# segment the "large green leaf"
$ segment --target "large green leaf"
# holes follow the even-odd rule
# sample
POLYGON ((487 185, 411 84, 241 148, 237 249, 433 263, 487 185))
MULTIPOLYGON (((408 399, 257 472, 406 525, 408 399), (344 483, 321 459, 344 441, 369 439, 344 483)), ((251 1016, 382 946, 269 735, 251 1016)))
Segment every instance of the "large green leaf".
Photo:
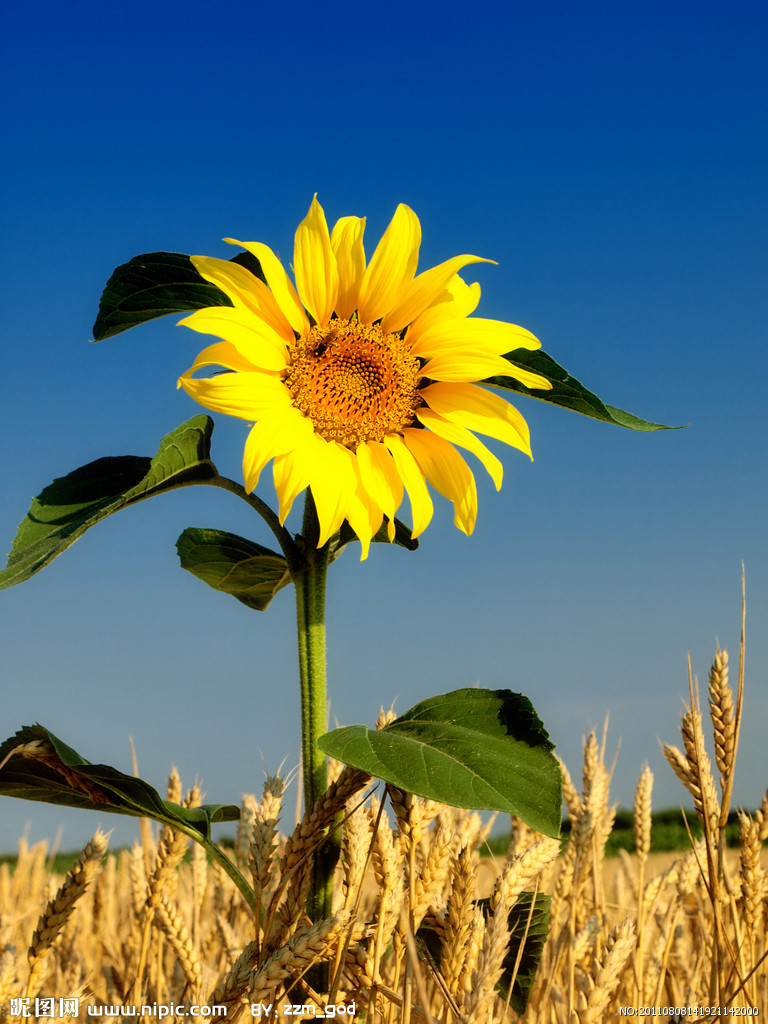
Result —
POLYGON ((321 737, 318 744, 325 753, 411 793, 454 806, 500 811, 519 816, 536 830, 551 836, 559 835, 562 801, 562 777, 549 737, 527 697, 510 691, 465 688, 425 700, 378 732, 359 725, 337 729, 321 737))
POLYGON ((102 458, 54 481, 35 498, 27 515, 20 525, 5 569, 0 572, 0 588, 6 588, 30 578, 75 541, 88 529, 108 516, 137 502, 180 486, 212 479, 218 474, 209 456, 213 420, 202 414, 186 422, 164 437, 154 459, 130 456, 102 458))
POLYGON ((290 575, 285 557, 249 540, 230 533, 213 529, 187 528, 177 540, 177 549, 182 567, 216 590, 230 594, 249 607, 258 610, 265 610, 276 592, 290 583, 290 575))
MULTIPOLYGON (((108 281, 101 298, 98 315, 93 330, 95 342, 102 340, 158 317, 174 313, 181 313, 217 305, 232 306, 231 301, 222 291, 199 275, 189 256, 176 253, 157 252, 140 255, 116 268, 108 281)), ((240 253, 231 260, 239 263, 264 281, 264 276, 258 260, 249 253, 240 253)))
POLYGON ((24 727, 0 746, 0 794, 61 805, 150 818, 192 834, 193 830, 206 839, 210 838, 211 823, 238 820, 240 813, 236 806, 220 804, 189 808, 162 799, 156 790, 143 780, 127 775, 108 765, 90 763, 42 725, 24 727))
POLYGON ((486 379, 483 383, 517 392, 579 413, 590 417, 638 431, 653 431, 663 429, 680 429, 646 421, 622 410, 604 403, 541 349, 532 351, 520 349, 503 356, 511 363, 542 375, 552 382, 552 390, 530 389, 513 377, 497 376, 486 379))

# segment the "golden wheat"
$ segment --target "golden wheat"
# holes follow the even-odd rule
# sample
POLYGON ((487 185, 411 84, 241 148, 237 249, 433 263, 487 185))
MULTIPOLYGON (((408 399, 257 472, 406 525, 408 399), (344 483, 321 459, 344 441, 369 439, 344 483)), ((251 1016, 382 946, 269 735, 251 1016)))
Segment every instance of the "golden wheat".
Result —
MULTIPOLYGON (((76 996, 95 1005, 206 1001, 226 1007, 228 1020, 235 1020, 254 1003, 272 1004, 270 1021, 308 1019, 314 1014, 283 1013, 287 1003, 323 1008, 327 1001, 350 1006, 369 1024, 408 1024, 411 1020, 447 1024, 577 1024, 614 1019, 621 1007, 719 1007, 747 1012, 768 1009, 768 889, 761 845, 768 833, 768 795, 754 815, 740 814, 740 849, 735 857, 725 849, 725 825, 734 775, 741 712, 742 672, 736 698, 729 685, 727 652, 717 650, 709 680, 709 717, 720 795, 714 782, 694 680, 682 721, 682 749, 665 745, 666 758, 692 798, 705 832, 703 839, 675 858, 656 856, 652 850, 651 801, 653 778, 647 765, 640 774, 633 803, 636 852, 606 861, 605 846, 615 820, 605 736, 585 739, 580 794, 565 769, 565 798, 572 825, 566 847, 513 818, 509 853, 501 863, 480 856, 486 827, 477 813, 446 808, 390 786, 391 820, 375 792, 362 795, 368 776, 342 768, 328 791, 286 839, 280 830, 285 780, 269 777, 260 800, 247 796, 232 857, 253 883, 257 910, 250 910, 231 880, 196 847, 186 858, 187 839, 163 828, 157 840, 144 827, 141 846, 108 857, 97 876, 106 841, 98 833, 63 884, 46 870, 47 847, 21 842, 14 869, 0 868, 0 1021, 8 1020, 10 998, 27 995, 76 996), (524 962, 527 931, 516 964, 508 958, 514 907, 531 907, 529 893, 551 893, 549 930, 527 1007, 520 1016, 515 1011, 513 976, 524 962), (304 907, 312 855, 329 830, 340 830, 341 854, 332 916, 312 925, 304 907), (320 961, 328 963, 328 989, 317 993, 312 986, 324 975, 307 971, 320 961)), ((181 782, 172 774, 168 792, 180 799, 181 782)), ((189 807, 201 799, 195 788, 184 801, 189 807)), ((521 913, 526 930, 533 919, 521 913)))

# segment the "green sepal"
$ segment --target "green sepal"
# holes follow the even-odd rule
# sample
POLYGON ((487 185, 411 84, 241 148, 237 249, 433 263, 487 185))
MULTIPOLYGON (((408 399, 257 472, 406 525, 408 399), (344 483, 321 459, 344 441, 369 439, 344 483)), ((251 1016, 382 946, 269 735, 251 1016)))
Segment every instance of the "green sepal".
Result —
POLYGON ((291 582, 287 561, 284 557, 252 541, 228 532, 212 529, 188 528, 179 537, 176 544, 181 566, 215 590, 232 595, 248 607, 260 611, 265 610, 276 593, 291 582))
POLYGON ((149 818, 178 829, 189 835, 193 831, 209 840, 211 824, 239 820, 240 812, 238 806, 226 804, 208 804, 195 808, 185 808, 171 801, 163 800, 155 789, 143 780, 123 773, 108 765, 92 764, 44 727, 37 725, 24 727, 0 746, 0 794, 53 804, 149 818))
MULTIPOLYGON (((331 540, 330 556, 332 561, 338 556, 346 545, 359 539, 347 521, 345 520, 342 524, 339 531, 331 540)), ((391 543, 410 551, 415 551, 419 546, 419 541, 411 537, 412 529, 398 519, 395 519, 395 536, 391 543)), ((375 543, 389 543, 389 537, 386 523, 383 524, 371 539, 375 543)))
POLYGON ((553 386, 551 390, 528 388, 514 377, 496 376, 485 379, 482 383, 520 393, 545 402, 559 406, 590 417, 637 431, 651 431, 681 428, 650 422, 612 406, 605 404, 542 350, 532 350, 519 349, 503 356, 512 364, 541 375, 549 380, 553 386))
MULTIPOLYGON (((200 276, 189 256, 176 253, 156 252, 137 256, 115 269, 108 281, 101 298, 98 315, 93 329, 94 341, 100 341, 161 316, 215 306, 233 306, 231 300, 217 287, 200 276)), ((231 261, 240 264, 264 282, 265 278, 258 259, 248 252, 237 254, 231 261)))
POLYGON ((203 482, 216 477, 218 472, 210 459, 210 444, 213 422, 208 416, 200 415, 181 425, 164 437, 154 458, 129 456, 101 458, 53 481, 34 500, 26 517, 19 526, 5 569, 0 572, 0 589, 23 582, 42 569, 94 525, 110 515, 139 501, 184 485, 203 482))
POLYGON ((559 836, 562 802, 562 775, 547 733, 527 697, 507 690, 465 688, 424 700, 381 730, 372 730, 360 725, 332 730, 317 741, 323 752, 411 793, 449 805, 480 810, 495 810, 519 816, 536 830, 550 836, 559 836))

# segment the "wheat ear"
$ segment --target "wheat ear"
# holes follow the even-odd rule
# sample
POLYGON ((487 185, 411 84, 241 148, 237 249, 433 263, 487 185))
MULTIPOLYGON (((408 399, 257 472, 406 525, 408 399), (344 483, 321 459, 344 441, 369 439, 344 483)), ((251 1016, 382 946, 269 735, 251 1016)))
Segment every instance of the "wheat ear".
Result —
POLYGON ((278 829, 285 783, 281 776, 268 776, 264 783, 262 801, 253 806, 249 862, 255 899, 255 915, 256 941, 261 942, 261 929, 260 922, 264 892, 268 888, 273 871, 278 837, 278 829))
POLYGON ((636 788, 633 811, 633 822, 636 851, 638 859, 637 896, 637 951, 635 959, 636 968, 635 972, 638 996, 641 997, 644 990, 645 920, 646 899, 644 890, 645 864, 650 850, 651 838, 652 811, 651 798, 653 783, 653 775, 647 763, 643 769, 636 788))
POLYGON ((196 994, 200 991, 202 976, 202 967, 193 947, 190 935, 182 917, 171 902, 163 895, 156 909, 156 920, 166 935, 187 979, 196 994))
POLYGON ((353 916, 349 910, 340 910, 337 914, 293 935, 286 944, 274 953, 259 969, 254 975, 251 990, 252 1001, 258 1001, 288 978, 296 978, 305 973, 308 968, 320 960, 329 959, 333 951, 334 944, 341 934, 351 923, 353 916))
POLYGON ((696 811, 707 835, 712 837, 720 819, 720 806, 708 756, 706 752, 702 727, 702 716, 698 706, 698 694, 691 690, 691 703, 683 715, 681 730, 690 774, 689 792, 693 798, 696 811))
POLYGON ((578 1012, 579 1024, 596 1024, 606 1019, 606 1012, 612 994, 619 982, 621 972, 633 949, 635 942, 634 925, 630 919, 626 919, 607 940, 603 958, 596 972, 596 976, 588 994, 580 993, 578 1012))
POLYGON ((16 981, 16 962, 15 949, 8 945, 0 957, 0 1006, 4 1007, 7 1003, 9 997, 19 990, 16 981))
POLYGON ((265 946, 266 950, 273 950, 279 945, 296 922, 294 914, 304 907, 310 879, 311 856, 323 840, 326 830, 352 797, 370 781, 370 776, 362 771, 346 766, 338 777, 307 811, 302 820, 286 842, 280 864, 280 881, 270 901, 264 926, 265 946), (281 909, 280 920, 275 919, 280 901, 285 890, 289 889, 285 907, 281 909))
POLYGON ((581 798, 573 782, 569 771, 564 761, 557 755, 556 755, 561 771, 563 783, 563 795, 569 817, 573 820, 578 817, 581 807, 581 798))
POLYGON ((252 810, 252 826, 250 848, 250 866, 254 890, 259 904, 264 890, 268 885, 277 843, 277 832, 281 812, 285 781, 279 776, 268 776, 264 783, 262 799, 260 803, 255 804, 252 810))
MULTIPOLYGON (((755 965, 755 953, 756 931, 759 925, 764 894, 763 872, 760 865, 761 842, 759 836, 759 826, 741 811, 739 815, 741 902, 743 911, 745 928, 745 941, 749 955, 749 969, 755 965)), ((755 985, 756 981, 753 976, 751 993, 753 1005, 757 997, 755 985)))
POLYGON ((44 958, 71 915, 76 904, 98 872, 103 857, 106 852, 109 836, 99 829, 85 846, 80 856, 67 875, 64 882, 47 905, 40 917, 28 951, 30 974, 27 989, 27 996, 32 992, 33 980, 40 963, 44 958))
POLYGON ((721 791, 725 791, 726 779, 732 770, 735 751, 735 728, 733 696, 728 681, 728 654, 726 650, 721 651, 718 647, 709 674, 709 709, 714 731, 716 764, 721 777, 721 791))
POLYGON ((364 809, 348 804, 342 835, 342 852, 344 907, 351 909, 358 900, 370 854, 372 837, 371 823, 364 809))
POLYGON ((473 924, 476 889, 477 885, 475 865, 475 859, 472 852, 468 847, 464 847, 455 860, 453 872, 453 886, 449 897, 445 922, 445 934, 441 956, 441 967, 448 991, 455 997, 459 995, 460 983, 464 976, 470 938, 473 924))
POLYGON ((414 900, 411 925, 414 932, 420 925, 431 904, 442 904, 440 897, 448 877, 452 854, 452 835, 447 828, 438 828, 425 860, 414 882, 414 900))

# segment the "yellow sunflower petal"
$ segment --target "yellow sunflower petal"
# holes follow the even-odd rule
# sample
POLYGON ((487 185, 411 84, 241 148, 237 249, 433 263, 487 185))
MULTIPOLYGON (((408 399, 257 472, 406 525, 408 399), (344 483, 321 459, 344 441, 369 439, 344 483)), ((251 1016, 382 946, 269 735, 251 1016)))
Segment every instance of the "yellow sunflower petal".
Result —
POLYGON ((404 442, 415 458, 421 470, 436 490, 454 504, 454 524, 468 535, 473 531, 477 513, 477 492, 473 474, 462 457, 450 443, 428 431, 407 427, 403 432, 404 442))
MULTIPOLYGON (((474 382, 498 375, 511 375, 512 367, 501 355, 468 352, 462 349, 459 353, 439 355, 427 361, 422 370, 423 376, 436 381, 455 382, 474 382)), ((530 374, 530 378, 540 382, 526 385, 532 387, 551 387, 549 382, 535 374, 530 374)))
POLYGON ((346 518, 361 543, 361 561, 365 560, 368 556, 371 540, 381 525, 383 518, 382 510, 365 489, 359 471, 358 461, 352 454, 351 463, 357 477, 356 489, 350 498, 346 518))
POLYGON ((304 305, 320 327, 325 327, 336 306, 339 287, 339 276, 336 256, 332 250, 328 228, 324 212, 315 195, 307 215, 298 227, 295 235, 294 258, 294 270, 297 291, 304 305))
POLYGON ((423 473, 411 452, 399 435, 392 435, 384 439, 384 443, 394 459, 398 473, 408 494, 411 507, 412 529, 412 537, 416 538, 426 529, 433 515, 433 504, 426 485, 423 473))
POLYGON ((471 263, 485 262, 490 264, 494 261, 471 255, 460 255, 418 275, 406 286, 397 307, 386 315, 382 322, 382 330, 386 333, 399 331, 411 323, 431 305, 446 288, 461 268, 471 263))
POLYGON ((315 434, 315 460, 310 481, 310 485, 315 503, 320 527, 318 546, 322 546, 338 529, 346 517, 350 500, 356 489, 357 479, 351 460, 351 453, 345 448, 334 441, 328 442, 315 434))
POLYGON ((200 352, 187 373, 191 375, 203 367, 218 366, 229 370, 241 372, 250 372, 257 370, 268 372, 264 367, 257 364, 244 353, 240 347, 228 342, 219 342, 208 347, 200 352))
POLYGON ((494 482, 497 491, 501 489, 503 477, 503 466, 499 459, 477 438, 467 428, 443 419, 440 415, 427 408, 418 410, 417 416, 420 422, 431 431, 450 443, 458 445, 472 452, 482 463, 494 482))
POLYGON ((349 318, 357 307, 360 287, 366 266, 363 237, 366 219, 350 216, 339 219, 332 230, 331 237, 331 246, 336 257, 339 275, 339 286, 336 304, 336 313, 341 318, 349 318))
POLYGON ((417 266, 421 235, 419 220, 415 213, 404 204, 400 204, 368 264, 361 283, 358 307, 358 317, 363 322, 371 323, 387 315, 401 300, 405 286, 413 279, 417 266))
POLYGON ((236 306, 244 306, 258 316, 259 312, 257 304, 253 301, 252 286, 254 275, 242 265, 218 258, 192 255, 190 259, 198 273, 207 281, 216 285, 232 302, 236 306))
POLYGON ((408 342, 415 345, 425 332, 439 324, 467 317, 476 309, 480 299, 481 292, 479 283, 467 285, 457 274, 447 287, 423 313, 418 316, 408 328, 407 336, 408 342))
POLYGON ((522 414, 512 405, 501 397, 471 383, 434 383, 423 389, 420 394, 430 407, 448 421, 497 439, 524 452, 532 459, 529 428, 522 414))
POLYGON ((391 522, 394 518, 403 498, 403 484, 392 456, 383 443, 372 441, 361 443, 356 450, 357 464, 363 488, 391 522))
POLYGON ((522 348, 533 350, 541 347, 540 341, 530 332, 519 326, 501 321, 482 318, 455 318, 437 323, 428 329, 419 331, 418 338, 413 338, 409 330, 408 337, 412 353, 426 359, 450 349, 465 348, 469 351, 480 351, 497 354, 503 354, 522 348))
POLYGON ((528 388, 542 390, 549 390, 553 388, 552 382, 546 378, 527 369, 514 364, 505 359, 506 365, 506 370, 500 375, 514 378, 518 380, 528 388))
POLYGON ((307 444, 312 432, 311 424, 296 410, 291 407, 279 414, 268 416, 259 420, 250 431, 245 446, 243 460, 243 471, 246 491, 250 493, 256 488, 261 472, 270 460, 279 456, 292 454, 307 444))
POLYGON ((202 277, 215 285, 228 296, 236 308, 243 308, 265 323, 285 342, 292 342, 294 338, 293 329, 267 286, 244 267, 230 261, 210 257, 192 256, 191 261, 202 277))
POLYGON ((248 420, 256 420, 268 410, 292 408, 289 394, 279 378, 256 371, 248 372, 224 373, 211 378, 193 378, 190 370, 179 378, 177 386, 182 388, 196 401, 210 410, 248 420))
POLYGON ((346 518, 361 544, 361 553, 360 560, 363 561, 367 559, 372 538, 382 521, 382 515, 380 509, 372 512, 373 506, 360 499, 356 494, 351 497, 347 512, 346 518), (378 526, 373 526, 373 519, 378 516, 378 526))
POLYGON ((481 295, 481 289, 479 283, 475 282, 467 284, 458 273, 448 284, 445 290, 451 305, 446 309, 442 296, 438 296, 434 306, 439 306, 441 311, 448 312, 455 316, 466 317, 470 316, 478 306, 481 295))
POLYGON ((236 239, 226 238, 226 242, 240 246, 253 254, 259 261, 270 289, 280 308, 293 329, 301 335, 309 329, 309 322, 301 302, 295 289, 279 259, 267 245, 257 242, 242 242, 236 239))
POLYGON ((217 336, 223 339, 240 352, 242 356, 250 361, 253 367, 276 371, 285 369, 288 364, 288 352, 284 340, 266 323, 240 308, 218 306, 201 309, 179 321, 179 325, 184 325, 198 332, 217 336))
POLYGON ((273 480, 279 503, 278 513, 279 521, 283 526, 291 510, 297 496, 308 487, 310 475, 310 466, 294 452, 283 456, 276 456, 273 462, 273 480))

